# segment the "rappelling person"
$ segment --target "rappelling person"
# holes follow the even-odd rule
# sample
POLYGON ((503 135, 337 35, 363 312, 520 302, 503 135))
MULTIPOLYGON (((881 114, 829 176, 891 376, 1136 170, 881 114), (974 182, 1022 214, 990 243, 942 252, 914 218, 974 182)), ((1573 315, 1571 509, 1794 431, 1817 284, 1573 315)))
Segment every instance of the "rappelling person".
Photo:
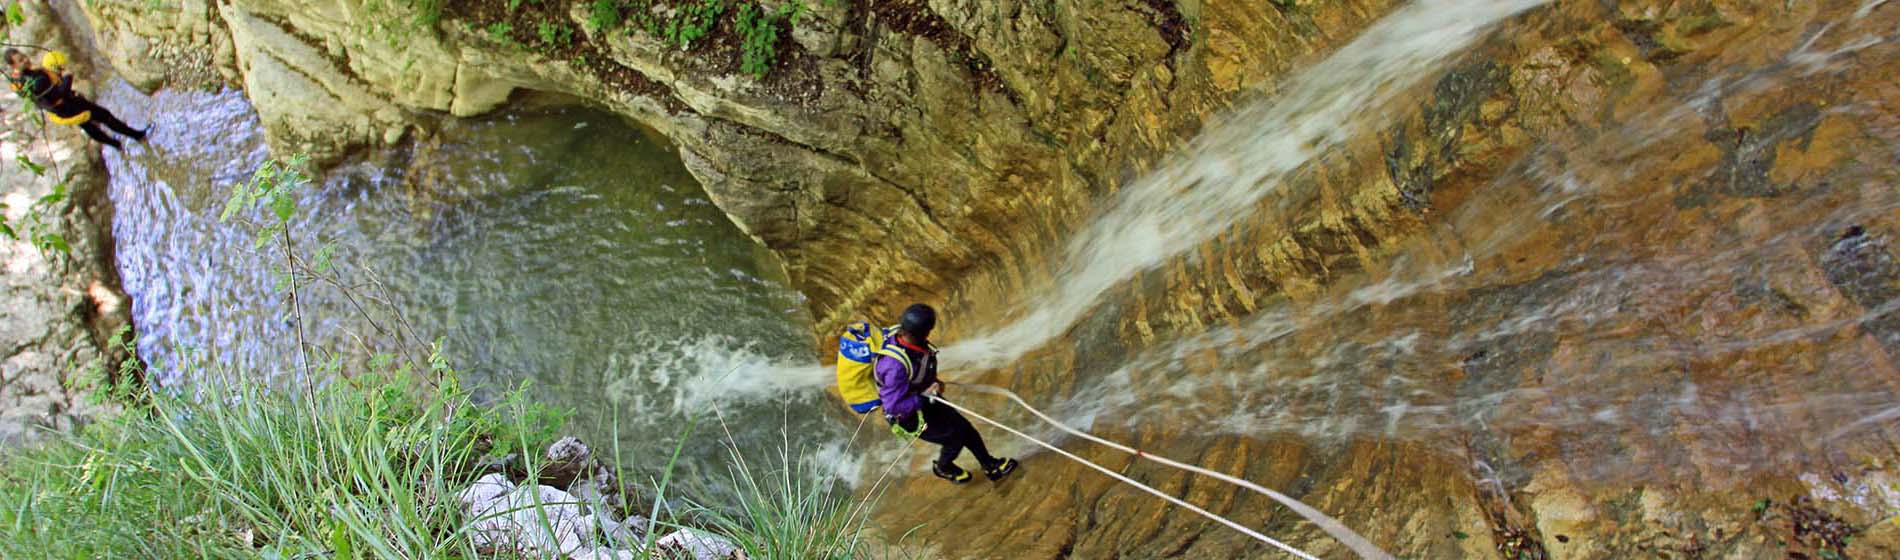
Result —
POLYGON ((59 71, 65 63, 64 54, 49 50, 36 67, 30 57, 17 49, 8 48, 4 54, 8 68, 8 79, 13 90, 32 101, 37 107, 50 114, 53 122, 66 125, 77 125, 92 139, 115 149, 123 149, 121 142, 101 128, 101 124, 122 136, 143 142, 150 127, 145 130, 134 129, 117 118, 108 110, 99 106, 72 89, 73 75, 59 71))
POLYGON ((975 427, 959 412, 932 397, 941 395, 943 387, 937 376, 937 350, 928 340, 937 318, 934 309, 925 304, 913 304, 905 310, 892 341, 888 341, 876 350, 875 375, 879 400, 894 431, 942 446, 939 457, 933 464, 933 474, 957 484, 967 483, 973 476, 954 463, 965 448, 970 450, 990 480, 998 480, 1011 473, 1018 465, 1016 460, 991 456, 975 427))

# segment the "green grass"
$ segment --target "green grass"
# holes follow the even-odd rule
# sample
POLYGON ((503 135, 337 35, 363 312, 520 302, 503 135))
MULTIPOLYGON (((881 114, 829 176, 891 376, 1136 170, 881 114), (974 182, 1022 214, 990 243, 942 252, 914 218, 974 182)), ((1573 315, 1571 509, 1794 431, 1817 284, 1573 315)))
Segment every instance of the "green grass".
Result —
MULTIPOLYGON (((0 462, 0 558, 383 558, 493 558, 472 547, 466 528, 470 524, 454 496, 480 475, 481 460, 513 452, 534 459, 559 433, 565 415, 527 402, 519 389, 487 405, 472 399, 449 372, 436 387, 407 374, 372 374, 333 381, 320 388, 289 391, 200 380, 183 391, 162 391, 141 408, 21 450, 11 450, 0 462)), ((649 539, 691 520, 703 529, 729 538, 756 559, 875 557, 862 537, 874 496, 855 498, 849 490, 810 475, 818 471, 785 449, 777 450, 777 462, 757 471, 727 438, 733 461, 730 480, 710 482, 723 490, 696 496, 677 488, 710 486, 676 481, 671 463, 648 488, 655 501, 637 506, 661 526, 649 539)), ((683 449, 695 420, 677 436, 683 449)))
POLYGON ((205 383, 193 386, 190 393, 165 392, 153 397, 148 407, 8 455, 0 474, 0 557, 225 557, 273 553, 287 557, 349 550, 384 558, 472 556, 454 494, 474 479, 476 461, 497 449, 536 449, 550 439, 560 418, 520 400, 519 393, 492 406, 477 406, 451 382, 418 396, 413 378, 373 374, 307 391, 270 391, 252 385, 205 383))
POLYGON ((888 550, 872 553, 874 546, 863 537, 872 507, 881 492, 875 487, 863 497, 855 500, 832 484, 814 481, 812 474, 829 470, 807 454, 794 454, 789 440, 783 441, 764 462, 748 457, 727 430, 728 479, 722 481, 727 499, 722 500, 725 506, 690 500, 692 513, 716 533, 729 536, 755 560, 847 559, 864 557, 891 558, 888 550))

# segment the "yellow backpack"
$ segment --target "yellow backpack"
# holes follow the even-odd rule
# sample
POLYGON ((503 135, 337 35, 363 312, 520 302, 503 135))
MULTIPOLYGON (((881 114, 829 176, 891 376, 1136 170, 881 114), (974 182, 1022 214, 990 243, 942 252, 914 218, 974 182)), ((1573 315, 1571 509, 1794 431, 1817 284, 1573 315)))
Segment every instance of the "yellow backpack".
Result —
POLYGON ((859 321, 847 326, 839 338, 839 347, 836 365, 836 376, 839 392, 846 404, 855 412, 861 414, 868 413, 882 405, 873 368, 878 355, 883 354, 885 341, 894 336, 896 327, 876 328, 867 322, 859 321))

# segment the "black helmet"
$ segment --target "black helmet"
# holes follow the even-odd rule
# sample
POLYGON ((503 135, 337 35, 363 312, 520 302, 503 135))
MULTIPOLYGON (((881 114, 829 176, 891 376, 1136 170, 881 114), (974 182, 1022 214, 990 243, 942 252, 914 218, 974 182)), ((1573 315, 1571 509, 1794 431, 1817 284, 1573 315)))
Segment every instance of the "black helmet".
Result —
POLYGON ((906 308, 900 320, 900 327, 903 331, 913 335, 918 338, 927 340, 936 323, 936 314, 933 308, 927 305, 919 303, 906 308))

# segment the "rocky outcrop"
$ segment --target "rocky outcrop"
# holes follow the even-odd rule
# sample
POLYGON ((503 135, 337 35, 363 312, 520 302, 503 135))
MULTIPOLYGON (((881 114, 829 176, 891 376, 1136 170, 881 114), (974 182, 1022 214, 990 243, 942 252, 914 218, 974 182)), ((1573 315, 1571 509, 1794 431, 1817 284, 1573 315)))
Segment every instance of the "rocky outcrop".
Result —
MULTIPOLYGON (((653 524, 640 515, 630 514, 618 487, 608 496, 600 492, 616 478, 614 469, 593 456, 591 450, 577 439, 568 436, 548 447, 546 461, 533 477, 537 483, 513 482, 506 473, 486 474, 455 496, 469 520, 470 541, 477 549, 495 554, 569 558, 573 560, 618 560, 650 557, 642 552, 653 524)), ((702 560, 744 560, 746 556, 739 547, 723 537, 690 528, 681 528, 651 540, 656 557, 702 560)))
MULTIPOLYGON (((38 126, 28 114, 10 110, 0 115, 0 187, 0 201, 8 223, 19 231, 20 239, 0 237, 0 265, 6 269, 0 280, 0 447, 33 439, 45 428, 69 428, 115 410, 116 406, 92 393, 119 372, 121 363, 131 356, 122 345, 109 344, 122 327, 129 326, 129 306, 113 266, 110 205, 103 165, 96 147, 75 128, 52 125, 38 126), (42 251, 30 237, 28 214, 37 212, 46 232, 60 236, 70 251, 42 251), (67 196, 49 204, 36 203, 62 185, 67 196), (38 172, 17 162, 22 157, 44 168, 38 172)), ((78 53, 59 26, 58 16, 41 3, 23 3, 27 23, 15 30, 9 42, 42 45, 78 53)))

